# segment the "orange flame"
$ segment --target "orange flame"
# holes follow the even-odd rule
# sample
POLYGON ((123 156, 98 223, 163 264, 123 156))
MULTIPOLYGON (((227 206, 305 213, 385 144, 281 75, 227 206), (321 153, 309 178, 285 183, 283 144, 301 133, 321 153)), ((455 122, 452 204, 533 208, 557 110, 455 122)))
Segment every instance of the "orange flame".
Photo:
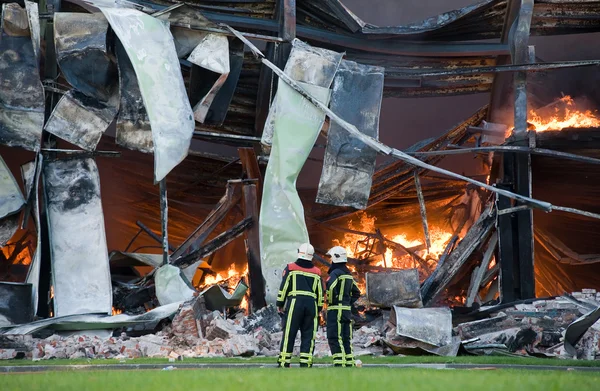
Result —
MULTIPOLYGON (((452 237, 452 233, 437 227, 431 227, 430 232, 431 246, 429 250, 425 248, 414 251, 426 261, 430 269, 432 270, 452 237)), ((371 249, 377 252, 374 246, 373 240, 358 234, 346 233, 342 240, 334 240, 334 245, 344 246, 350 258, 363 259, 369 254, 371 249)), ((414 268, 423 268, 409 255, 403 255, 397 256, 391 247, 386 246, 383 254, 371 261, 373 266, 401 269, 414 268)), ((403 232, 398 234, 386 235, 382 235, 387 239, 400 244, 407 248, 422 247, 425 242, 422 238, 403 232)), ((375 226, 376 217, 370 217, 366 213, 362 213, 358 221, 350 220, 347 227, 352 230, 368 233, 372 233, 376 231, 375 226)), ((357 283, 360 289, 364 292, 365 285, 363 276, 359 276, 357 283)), ((357 271, 355 266, 349 265, 350 270, 353 272, 357 271)))
POLYGON ((227 271, 220 272, 215 275, 206 275, 205 280, 204 278, 203 286, 207 286, 206 287, 217 284, 223 281, 235 278, 240 279, 247 273, 247 269, 241 273, 236 270, 235 266, 231 266, 227 271))
POLYGON ((554 108, 554 115, 545 118, 533 110, 530 110, 528 122, 534 126, 537 132, 552 130, 561 130, 567 128, 581 128, 600 127, 600 118, 597 117, 597 111, 585 110, 585 111, 577 109, 576 105, 573 99, 567 95, 558 100, 556 103, 561 103, 562 110, 557 107, 554 108))
MULTIPOLYGON (((232 286, 237 285, 241 279, 248 275, 248 266, 240 273, 233 264, 228 270, 211 275, 206 275, 203 283, 198 289, 203 290, 213 285, 221 283, 226 281, 231 283, 232 286)), ((240 307, 244 309, 247 315, 249 311, 249 303, 246 295, 243 299, 240 307)))

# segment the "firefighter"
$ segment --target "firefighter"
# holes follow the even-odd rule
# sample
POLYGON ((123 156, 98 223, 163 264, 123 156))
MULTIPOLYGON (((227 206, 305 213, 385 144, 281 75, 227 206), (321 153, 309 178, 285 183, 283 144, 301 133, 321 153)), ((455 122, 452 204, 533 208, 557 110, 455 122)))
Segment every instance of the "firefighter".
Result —
POLYGON ((283 315, 283 333, 278 363, 279 367, 289 367, 291 361, 295 339, 299 330, 301 334, 300 361, 300 367, 312 367, 314 343, 318 325, 318 315, 323 307, 324 297, 320 270, 312 262, 314 247, 307 242, 298 247, 297 261, 287 265, 283 272, 281 284, 277 300, 277 307, 283 315))
POLYGON ((333 263, 328 271, 329 276, 326 283, 327 303, 327 337, 330 349, 332 354, 334 366, 341 367, 351 367, 355 366, 352 345, 352 328, 351 307, 361 295, 360 289, 355 281, 346 265, 347 261, 347 255, 346 251, 343 247, 337 246, 330 249, 327 254, 333 263))

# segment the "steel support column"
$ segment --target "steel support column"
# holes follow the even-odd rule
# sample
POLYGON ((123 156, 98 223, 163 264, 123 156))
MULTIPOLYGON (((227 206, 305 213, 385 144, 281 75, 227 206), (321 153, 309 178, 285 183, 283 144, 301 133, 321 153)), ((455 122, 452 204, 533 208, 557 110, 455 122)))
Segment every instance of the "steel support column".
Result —
MULTIPOLYGON (((279 24, 278 35, 284 42, 267 43, 266 50, 267 59, 283 69, 291 50, 291 46, 290 42, 296 37, 296 0, 278 0, 275 17, 279 24)), ((262 63, 259 79, 255 124, 255 135, 260 136, 263 130, 272 100, 276 91, 277 81, 272 71, 262 63)))
MULTIPOLYGON (((533 215, 531 210, 527 209, 499 217, 498 222, 500 243, 499 248, 499 256, 501 267, 501 295, 503 302, 535 297, 533 239, 533 215)), ((534 52, 528 45, 534 0, 520 0, 509 3, 502 40, 510 44, 513 64, 524 64, 536 62, 534 52)), ((501 166, 503 186, 521 195, 531 197, 532 193, 531 181, 531 154, 504 154, 502 165, 495 164, 497 172, 501 166)), ((513 141, 519 145, 530 146, 530 139, 535 140, 535 134, 532 139, 527 133, 527 72, 516 72, 513 79, 514 103, 514 122, 513 141)), ((496 121, 501 109, 499 98, 508 95, 509 80, 498 75, 495 81, 492 102, 491 119, 496 121)), ((502 209, 509 207, 508 200, 501 198, 497 205, 502 209)))

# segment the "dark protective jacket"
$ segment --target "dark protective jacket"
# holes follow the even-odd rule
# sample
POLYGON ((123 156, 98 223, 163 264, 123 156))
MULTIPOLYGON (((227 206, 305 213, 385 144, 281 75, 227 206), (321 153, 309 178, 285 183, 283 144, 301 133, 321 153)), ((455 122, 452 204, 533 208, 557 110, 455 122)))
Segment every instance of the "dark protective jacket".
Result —
POLYGON ((277 300, 277 307, 283 308, 287 299, 294 297, 315 298, 319 312, 323 308, 324 300, 323 287, 321 277, 321 271, 309 261, 299 259, 295 262, 287 265, 283 272, 282 281, 277 300))
POLYGON ((346 264, 332 264, 332 267, 328 270, 329 276, 326 287, 327 293, 328 308, 340 306, 349 310, 352 305, 357 301, 361 294, 359 288, 346 264))

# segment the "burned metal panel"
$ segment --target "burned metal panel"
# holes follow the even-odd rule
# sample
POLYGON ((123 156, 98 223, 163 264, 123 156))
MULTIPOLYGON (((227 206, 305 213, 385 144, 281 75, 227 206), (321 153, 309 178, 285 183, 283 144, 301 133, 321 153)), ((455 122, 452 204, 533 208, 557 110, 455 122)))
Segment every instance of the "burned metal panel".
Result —
POLYGON ((54 290, 54 316, 91 313, 111 313, 112 305, 112 292, 103 212, 101 203, 99 175, 95 161, 90 158, 49 161, 44 166, 44 185, 52 266, 52 282, 54 290))
POLYGON ((188 61, 206 70, 218 75, 214 83, 209 83, 210 86, 208 90, 194 107, 194 119, 199 122, 204 123, 210 107, 219 91, 227 79, 230 71, 229 56, 229 41, 227 37, 223 35, 207 33, 188 57, 188 61))
MULTIPOLYGON (((285 67, 284 72, 295 81, 329 89, 333 81, 341 60, 341 54, 331 51, 313 47, 297 39, 292 42, 293 47, 285 67)), ((266 146, 271 146, 275 129, 275 119, 281 115, 277 112, 281 109, 282 104, 279 100, 278 96, 282 94, 276 94, 264 127, 261 143, 266 146)))
POLYGON ((117 75, 117 65, 111 60, 106 46, 107 40, 108 23, 102 14, 64 13, 54 13, 54 36, 57 60, 63 75, 75 89, 89 97, 105 102, 111 99, 117 75))
POLYGON ((418 269, 408 269, 392 272, 383 272, 375 273, 367 272, 365 276, 367 299, 372 306, 389 308, 395 306, 399 306, 413 308, 420 308, 423 306, 421 298, 419 276, 418 269))
POLYGON ((133 66, 121 42, 117 41, 115 50, 118 61, 120 92, 120 106, 116 124, 116 143, 121 146, 130 149, 146 153, 153 153, 153 148, 152 131, 150 122, 133 66))
POLYGON ((400 354, 408 356, 413 356, 434 355, 446 357, 456 357, 461 345, 460 337, 453 337, 453 340, 451 344, 439 347, 430 344, 403 337, 398 337, 396 338, 382 340, 395 354, 400 354))
POLYGON ((111 8, 100 8, 121 42, 134 68, 151 125, 153 138, 155 166, 154 181, 159 182, 187 156, 194 129, 194 115, 187 96, 173 39, 167 24, 161 21, 136 10, 111 8))
POLYGON ((32 322, 34 313, 32 307, 32 288, 31 284, 27 284, 10 282, 0 282, 0 327, 4 327, 12 325, 23 324, 32 322))
POLYGON ((218 285, 214 285, 206 289, 199 294, 205 298, 206 306, 209 310, 214 310, 221 311, 226 308, 240 305, 248 289, 248 287, 243 280, 240 280, 233 293, 230 293, 218 285))
POLYGON ((600 318, 600 307, 599 307, 577 319, 566 328, 564 336, 564 347, 566 352, 572 356, 576 356, 577 352, 575 347, 589 328, 593 326, 600 318))
POLYGON ((201 30, 226 31, 208 19, 198 10, 189 5, 180 3, 153 14, 154 17, 161 20, 168 21, 171 26, 181 27, 183 28, 195 30, 201 30))
POLYGON ((214 1, 195 1, 197 7, 202 10, 213 11, 224 14, 228 14, 258 18, 270 19, 274 19, 276 5, 276 1, 270 0, 238 0, 224 1, 220 0, 214 1))
POLYGON ((34 52, 39 67, 41 56, 41 32, 39 14, 38 5, 36 2, 28 1, 24 1, 29 22, 30 33, 32 40, 34 52))
MULTIPOLYGON (((236 39, 229 41, 229 58, 230 70, 229 75, 216 95, 210 108, 206 116, 204 123, 210 125, 219 126, 223 125, 235 94, 238 84, 244 63, 244 44, 236 39)), ((239 108, 233 106, 231 108, 234 114, 241 113, 239 108)))
MULTIPOLYGON (((371 194, 369 200, 369 206, 374 205, 391 197, 398 194, 398 191, 414 184, 414 167, 401 161, 392 161, 387 164, 381 166, 373 176, 373 184, 371 194)), ((467 131, 468 126, 477 126, 486 116, 488 110, 486 106, 478 111, 472 116, 465 121, 450 129, 441 136, 435 139, 429 140, 423 145, 419 145, 419 151, 428 151, 444 149, 449 144, 460 144, 472 136, 467 131)), ((310 212, 312 217, 322 222, 331 220, 345 216, 356 212, 355 209, 326 205, 318 205, 310 212)), ((433 157, 425 158, 425 161, 430 164, 435 164, 441 160, 441 157, 433 157)))
POLYGON ((46 125, 45 130, 61 138, 86 150, 94 151, 102 135, 117 114, 119 98, 116 86, 117 67, 109 55, 106 44, 107 40, 108 23, 102 14, 56 13, 54 17, 54 36, 57 60, 63 75, 74 88, 63 96, 54 109, 46 125))
POLYGON ((86 150, 91 151, 95 150, 98 143, 103 134, 112 122, 117 113, 119 100, 118 93, 113 95, 107 103, 90 97, 76 90, 71 90, 62 96, 53 111, 45 127, 46 131, 59 137, 86 150))
POLYGON ((18 229, 21 222, 21 213, 19 213, 26 202, 20 188, 10 170, 0 155, 0 247, 4 247, 8 241, 12 238, 18 229))
POLYGON ((596 1, 589 1, 583 0, 579 1, 561 0, 545 0, 535 2, 531 26, 531 31, 532 35, 551 35, 588 33, 600 31, 600 4, 596 1))
MULTIPOLYGON (((501 36, 508 3, 508 0, 484 0, 468 6, 433 16, 422 21, 399 26, 379 27, 364 22, 357 17, 338 0, 306 0, 297 4, 298 20, 297 33, 298 37, 341 46, 362 46, 368 50, 390 50, 394 47, 401 51, 401 46, 410 47, 414 42, 433 41, 468 41, 497 38, 501 36)), ((599 31, 598 2, 592 1, 543 0, 536 1, 532 29, 534 35, 566 34, 599 31)), ((241 13, 237 7, 225 7, 209 5, 199 6, 205 16, 217 23, 225 23, 245 30, 278 32, 279 28, 277 21, 268 16, 270 11, 266 10, 241 13)), ((169 14, 179 13, 178 17, 183 20, 182 27, 193 24, 193 15, 200 13, 192 7, 175 7, 162 11, 169 14)), ((139 0, 133 0, 137 4, 159 9, 163 6, 139 0)))
POLYGON ((160 267, 162 264, 162 254, 131 253, 117 252, 111 252, 109 257, 111 265, 122 267, 127 266, 150 266, 156 268, 160 267))
POLYGON ((90 314, 86 315, 71 315, 49 318, 36 321, 15 327, 9 328, 3 333, 7 335, 27 335, 48 328, 59 330, 92 330, 115 329, 137 324, 151 323, 159 321, 175 314, 179 309, 181 302, 158 307, 141 315, 134 315, 120 314, 115 316, 90 314))
POLYGON ((41 262, 41 252, 42 252, 40 215, 39 194, 39 185, 43 163, 43 156, 39 154, 34 165, 35 173, 33 177, 25 181, 27 188, 33 192, 33 197, 27 199, 34 204, 30 206, 33 212, 34 223, 36 230, 36 246, 25 281, 32 286, 32 301, 33 313, 36 314, 37 312, 39 293, 39 286, 41 262), (31 179, 31 185, 29 182, 31 179))
POLYGON ((21 219, 21 215, 18 213, 11 215, 4 218, 0 219, 0 247, 4 247, 8 241, 12 238, 18 229, 20 225, 21 219))
POLYGON ((417 309, 405 308, 394 306, 390 314, 390 323, 396 327, 396 334, 439 347, 452 344, 452 314, 449 308, 423 308, 417 309))
POLYGON ((28 150, 36 151, 40 149, 42 131, 44 120, 44 90, 40 79, 36 55, 30 31, 27 12, 16 3, 2 4, 2 20, 0 24, 0 83, 1 87, 0 92, 0 144, 21 147, 28 150))
POLYGON ((25 199, 29 200, 34 183, 35 176, 36 172, 36 161, 33 161, 26 163, 21 166, 21 173, 23 181, 25 185, 26 194, 25 195, 25 199))
POLYGON ((165 305, 177 302, 185 301, 193 298, 196 292, 182 275, 182 270, 178 267, 166 264, 158 269, 155 275, 155 281, 156 297, 161 305, 165 305))
POLYGON ((489 91, 492 85, 494 72, 490 71, 496 64, 496 58, 487 56, 443 58, 395 57, 371 53, 348 51, 347 58, 358 63, 385 67, 384 97, 411 97, 450 96, 476 93, 489 91))
MULTIPOLYGON (((357 16, 340 1, 338 0, 325 0, 325 4, 330 8, 334 15, 342 21, 347 27, 350 31, 354 32, 361 31, 367 24, 357 16)), ((317 3, 321 1, 317 0, 317 3)))
MULTIPOLYGON (((296 181, 301 169, 309 155, 325 120, 325 114, 286 84, 280 83, 268 120, 272 128, 270 136, 266 137, 272 148, 264 182, 259 224, 260 232, 261 257, 266 285, 266 303, 274 303, 278 292, 282 271, 286 264, 295 260, 297 255, 297 246, 308 241, 308 233, 304 218, 304 209, 296 189, 296 181)), ((328 103, 330 92, 329 88, 343 55, 328 50, 313 48, 296 40, 286 67, 286 73, 299 81, 303 88, 322 102, 328 103)))
POLYGON ((0 155, 0 219, 15 213, 20 210, 25 203, 25 200, 17 182, 16 181, 10 170, 0 155))
POLYGON ((457 10, 452 10, 441 14, 433 16, 421 21, 401 26, 380 27, 371 25, 366 25, 362 30, 363 34, 400 36, 408 36, 422 34, 435 31, 440 33, 443 31, 454 30, 453 24, 458 25, 466 30, 470 29, 474 30, 474 27, 481 23, 481 20, 487 17, 493 6, 498 4, 506 6, 506 0, 484 0, 457 10))
MULTIPOLYGON (((329 128, 327 139, 327 146, 316 201, 318 203, 342 206, 348 206, 358 209, 365 209, 369 199, 377 152, 359 140, 353 137, 334 121, 329 128)), ((334 80, 330 106, 331 110, 345 120, 357 127, 362 133, 377 139, 379 135, 379 121, 383 91, 384 73, 384 68, 363 65, 349 61, 342 61, 334 80)))
POLYGON ((186 28, 179 27, 171 25, 170 29, 173 36, 177 54, 178 58, 182 59, 190 55, 202 40, 202 39, 206 37, 208 33, 203 31, 193 30, 186 28))

